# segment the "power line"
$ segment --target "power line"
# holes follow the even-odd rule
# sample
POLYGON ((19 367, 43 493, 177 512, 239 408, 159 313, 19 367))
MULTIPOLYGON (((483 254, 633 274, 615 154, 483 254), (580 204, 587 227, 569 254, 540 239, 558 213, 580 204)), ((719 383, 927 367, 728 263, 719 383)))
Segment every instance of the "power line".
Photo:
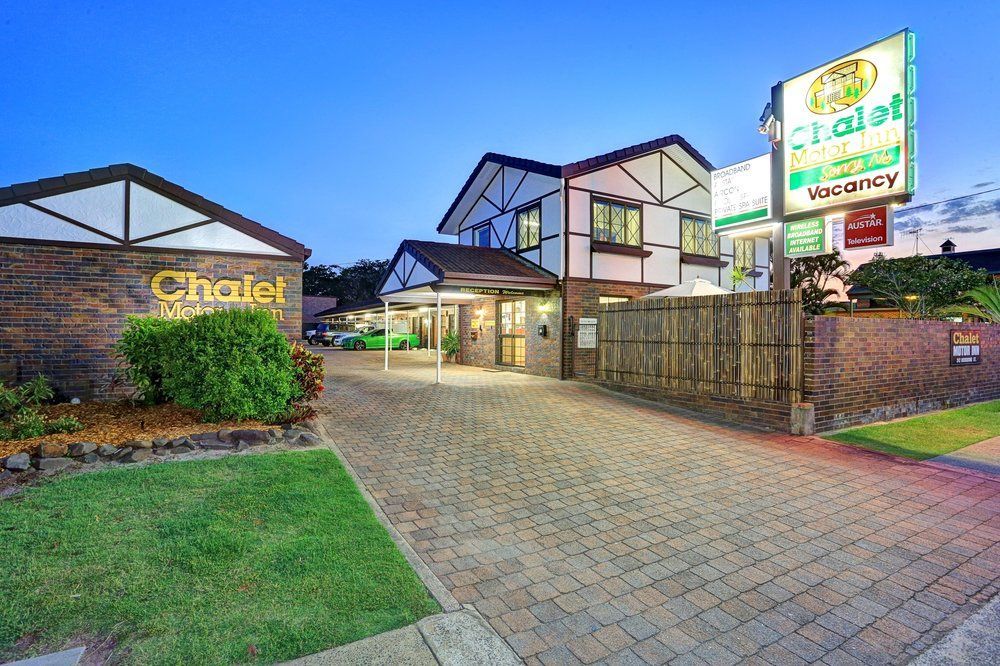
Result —
POLYGON ((941 204, 978 196, 994 192, 1000 191, 1000 187, 992 189, 942 200, 905 208, 900 210, 900 214, 916 210, 941 204))

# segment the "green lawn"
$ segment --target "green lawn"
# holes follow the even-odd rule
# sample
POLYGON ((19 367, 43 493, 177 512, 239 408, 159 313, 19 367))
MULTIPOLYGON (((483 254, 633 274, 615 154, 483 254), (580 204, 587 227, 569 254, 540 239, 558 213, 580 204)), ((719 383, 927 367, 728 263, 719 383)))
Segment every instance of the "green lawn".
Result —
POLYGON ((849 429, 826 437, 832 440, 865 448, 921 460, 948 453, 980 441, 1000 435, 1000 400, 928 414, 904 420, 849 429))
POLYGON ((412 623, 439 608, 386 533, 333 453, 322 450, 232 457, 109 470, 54 479, 0 503, 0 662, 25 655, 15 645, 35 635, 29 654, 66 646, 69 639, 112 637, 126 663, 213 664, 257 661, 267 663, 294 658, 412 623))

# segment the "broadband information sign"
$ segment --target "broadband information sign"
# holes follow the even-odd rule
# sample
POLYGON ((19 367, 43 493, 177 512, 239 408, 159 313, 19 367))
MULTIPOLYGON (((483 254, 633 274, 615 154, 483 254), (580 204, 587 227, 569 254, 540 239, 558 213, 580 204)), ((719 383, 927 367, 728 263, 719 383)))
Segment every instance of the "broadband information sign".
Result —
POLYGON ((735 164, 711 172, 711 191, 713 224, 716 231, 740 228, 763 223, 771 219, 770 195, 771 191, 771 165, 770 154, 761 156, 735 164))
POLYGON ((783 83, 781 108, 784 194, 784 214, 792 215, 877 200, 881 202, 902 201, 913 195, 916 180, 915 159, 914 36, 907 29, 783 83))
POLYGON ((790 258, 812 256, 829 252, 826 241, 827 237, 825 219, 820 217, 785 223, 784 235, 785 239, 785 256, 790 258))

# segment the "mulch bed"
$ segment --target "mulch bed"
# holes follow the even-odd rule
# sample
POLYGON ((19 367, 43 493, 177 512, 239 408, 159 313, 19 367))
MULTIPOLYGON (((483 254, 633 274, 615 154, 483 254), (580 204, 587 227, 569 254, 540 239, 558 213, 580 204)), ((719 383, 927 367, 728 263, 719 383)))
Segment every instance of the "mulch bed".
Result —
POLYGON ((206 423, 198 410, 183 408, 173 404, 138 406, 126 401, 111 402, 87 402, 76 405, 66 404, 47 406, 40 410, 46 418, 73 416, 84 425, 84 429, 71 433, 58 433, 36 438, 20 440, 0 440, 0 458, 24 451, 32 453, 41 442, 67 443, 86 442, 117 445, 133 440, 148 440, 158 437, 172 438, 226 428, 263 428, 267 426, 260 421, 230 421, 218 423, 206 423))

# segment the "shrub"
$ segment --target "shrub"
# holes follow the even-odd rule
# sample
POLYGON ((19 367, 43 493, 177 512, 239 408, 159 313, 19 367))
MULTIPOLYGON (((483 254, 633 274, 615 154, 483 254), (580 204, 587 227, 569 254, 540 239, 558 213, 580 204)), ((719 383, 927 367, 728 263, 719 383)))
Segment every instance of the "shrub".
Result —
POLYGON ((297 392, 287 412, 282 416, 282 420, 288 422, 297 422, 306 420, 315 416, 315 409, 307 404, 317 398, 324 389, 323 382, 325 374, 324 356, 309 351, 300 344, 292 344, 292 357, 297 385, 297 392))
POLYGON ((449 356, 455 356, 460 350, 460 339, 457 333, 453 331, 443 336, 441 347, 443 353, 449 356))
POLYGON ((165 372, 166 355, 163 351, 168 347, 179 322, 163 318, 128 316, 122 336, 115 346, 115 351, 123 360, 121 373, 125 380, 134 386, 138 399, 148 404, 160 403, 166 400, 162 385, 165 372))
POLYGON ((162 383, 164 394, 182 406, 200 409, 209 420, 242 419, 272 419, 285 412, 297 392, 290 342, 278 330, 274 319, 267 311, 259 309, 236 308, 212 312, 185 320, 171 330, 171 339, 163 348, 166 358, 162 383))
POLYGON ((53 420, 47 420, 36 410, 45 402, 52 399, 54 392, 47 378, 40 374, 33 379, 17 388, 8 388, 0 385, 0 440, 14 440, 31 438, 59 432, 74 432, 83 428, 82 424, 74 417, 65 417, 53 420))
POLYGON ((182 406, 199 409, 207 420, 231 420, 254 419, 272 421, 287 418, 321 390, 322 372, 316 378, 314 367, 316 363, 299 352, 301 369, 293 358, 293 347, 278 329, 274 319, 265 309, 233 308, 200 315, 186 320, 163 321, 151 317, 130 319, 117 349, 123 360, 126 375, 146 400, 157 401, 171 400, 182 406))

